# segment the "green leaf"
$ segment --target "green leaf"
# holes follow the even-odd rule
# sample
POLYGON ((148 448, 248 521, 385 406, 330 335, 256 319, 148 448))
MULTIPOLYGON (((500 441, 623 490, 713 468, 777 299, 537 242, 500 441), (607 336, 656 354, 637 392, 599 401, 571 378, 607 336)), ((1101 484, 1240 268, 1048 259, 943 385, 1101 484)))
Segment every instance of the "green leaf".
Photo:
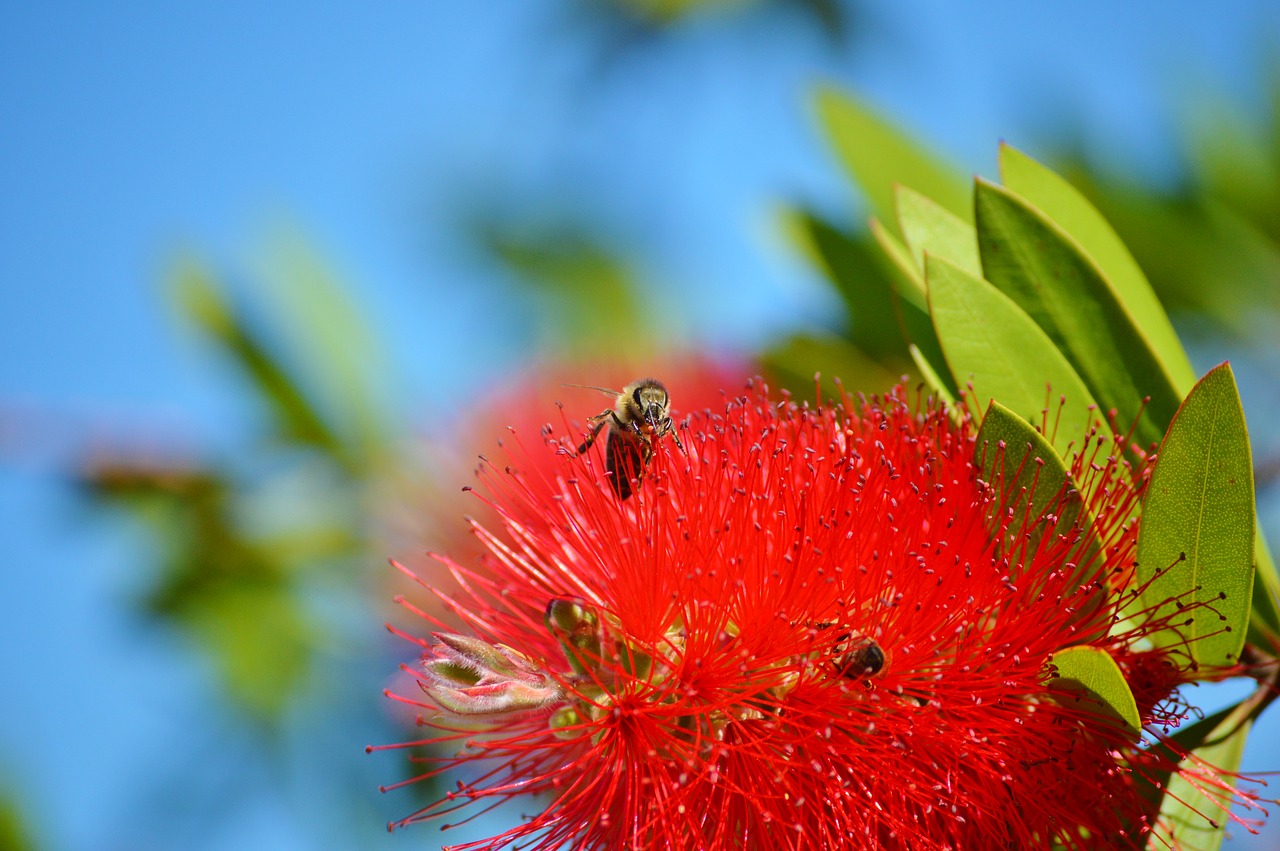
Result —
POLYGON ((299 234, 284 229, 271 241, 259 288, 273 337, 286 344, 310 398, 322 409, 353 455, 367 461, 380 454, 389 440, 388 427, 395 418, 396 406, 378 395, 391 385, 392 366, 361 310, 316 248, 299 234))
MULTIPOLYGON (((1148 851, 1173 847, 1190 851, 1217 851, 1221 845, 1229 821, 1220 802, 1203 794, 1193 783, 1176 773, 1169 777, 1160 806, 1160 829, 1152 835, 1147 844, 1148 851)), ((1252 717, 1241 717, 1241 706, 1231 711, 1225 710, 1199 722, 1174 737, 1179 743, 1189 738, 1208 743, 1197 746, 1179 765, 1180 770, 1194 773, 1202 762, 1217 767, 1220 776, 1230 783, 1232 774, 1238 772, 1252 724, 1252 717)))
POLYGON ((959 171, 945 164, 934 154, 921 148, 912 137, 881 117, 865 104, 832 87, 818 87, 815 98, 818 117, 827 137, 843 167, 869 200, 872 213, 884 221, 893 222, 895 209, 893 188, 895 183, 912 186, 967 222, 973 218, 968 188, 959 171))
POLYGON ((926 287, 922 269, 916 267, 908 248, 877 219, 872 217, 868 224, 873 238, 882 251, 885 268, 890 277, 896 299, 894 303, 908 341, 919 349, 920 355, 931 367, 934 375, 939 376, 952 399, 959 398, 959 389, 951 380, 951 374, 945 367, 945 360, 930 319, 926 287))
POLYGON ((317 448, 354 466, 344 444, 270 348, 240 315, 229 298, 207 270, 191 258, 180 260, 171 274, 171 287, 179 308, 221 347, 246 374, 270 406, 283 437, 287 440, 317 448))
POLYGON ((1181 398, 1153 349, 1096 265, 1073 240, 1039 210, 1009 189, 978 179, 976 193, 979 244, 987 279, 1019 305, 1059 348, 1104 410, 1115 408, 1121 428, 1136 420, 1135 439, 1142 445, 1158 443, 1181 398), (1144 409, 1143 397, 1151 397, 1144 409))
MULTIPOLYGON (((1043 435, 1026 420, 994 399, 985 413, 975 444, 975 460, 979 467, 982 480, 992 485, 1000 496, 991 519, 1000 527, 992 530, 1000 539, 1009 540, 1009 527, 1020 531, 1028 521, 1043 526, 1039 519, 1051 514, 1058 518, 1058 522, 1046 530, 1056 534, 1065 534, 1074 523, 1086 528, 1091 522, 1080 493, 1071 481, 1066 465, 1043 435)), ((1023 540, 1033 553, 1044 530, 1037 529, 1023 540)), ((1072 558, 1076 564, 1090 564, 1090 558, 1072 558)), ((1088 537, 1091 552, 1096 549, 1096 541, 1088 537)), ((1023 559, 1023 553, 1012 553, 1015 561, 1023 559)))
POLYGON ((616 346, 618 327, 647 327, 651 333, 633 335, 629 342, 629 354, 639 357, 651 356, 669 346, 676 331, 675 318, 666 323, 655 323, 648 303, 641 298, 642 288, 627 256, 596 237, 589 226, 572 223, 559 226, 543 226, 529 230, 498 226, 480 226, 477 236, 493 257, 505 264, 534 303, 526 322, 545 338, 545 346, 572 356, 580 356, 616 346))
POLYGON ((1134 258, 1112 227, 1095 207, 1074 187, 1059 175, 1011 146, 1001 143, 999 155, 1000 170, 1003 183, 1041 211, 1060 228, 1072 237, 1096 264, 1146 336, 1180 394, 1185 394, 1195 382, 1195 375, 1180 341, 1154 291, 1134 258))
POLYGON ((851 318, 851 339, 872 355, 903 357, 907 341, 895 308, 892 276, 876 248, 864 232, 859 239, 809 211, 785 210, 782 219, 784 230, 808 258, 824 273, 844 300, 851 318))
POLYGON ((908 348, 911 358, 927 384, 936 396, 954 411, 957 407, 955 398, 951 393, 947 385, 931 364, 925 357, 918 346, 911 343, 908 348))
POLYGON ((1074 646, 1054 653, 1050 660, 1057 670, 1057 678, 1053 684, 1082 692, 1100 702, 1100 712, 1121 724, 1135 736, 1139 734, 1142 724, 1135 700, 1119 667, 1106 651, 1092 646, 1074 646))
POLYGON ((1081 380, 1045 334, 1019 307, 995 288, 942 259, 928 255, 926 264, 932 320, 947 363, 958 384, 972 381, 975 409, 984 410, 991 399, 996 399, 1022 417, 1043 422, 1046 409, 1051 406, 1050 387, 1055 397, 1065 396, 1066 401, 1053 438, 1055 447, 1065 456, 1069 443, 1082 440, 1093 420, 1093 399, 1081 380))
POLYGON ((13 784, 6 781, 5 786, 0 792, 0 847, 9 851, 34 851, 37 847, 27 821, 33 811, 21 801, 10 791, 13 784))
POLYGON ((873 238, 881 249, 895 275, 895 291, 902 300, 919 311, 927 320, 928 312, 927 293, 922 266, 917 267, 907 246, 876 217, 871 217, 868 222, 873 238))
POLYGON ((824 380, 823 390, 835 394, 835 385, 828 382, 839 378, 846 388, 890 387, 899 377, 886 369, 853 344, 842 338, 834 336, 797 335, 761 354, 761 362, 768 374, 779 384, 807 398, 812 398, 815 374, 820 374, 824 380))
POLYGON ((243 585, 225 587, 198 608, 184 614, 184 620, 207 647, 218 664, 227 695, 239 706, 264 722, 276 722, 306 682, 320 637, 293 593, 281 587, 243 585))
MULTIPOLYGON (((1138 574, 1140 582, 1149 583, 1141 595, 1144 604, 1169 614, 1175 597, 1183 606, 1196 601, 1204 606, 1178 619, 1178 628, 1186 638, 1192 658, 1201 665, 1232 665, 1243 646, 1250 612, 1254 570, 1255 509, 1251 453, 1242 407, 1229 363, 1212 369, 1194 388, 1175 417, 1161 445, 1144 500, 1138 543, 1138 574)), ((1162 647, 1180 643, 1179 636, 1170 630, 1152 637, 1162 647)))
POLYGON ((1274 636, 1280 639, 1280 604, 1275 596, 1280 592, 1280 579, 1266 540, 1259 527, 1255 526, 1255 580, 1256 584, 1253 599, 1253 613, 1274 636))
POLYGON ((975 277, 982 275, 976 232, 972 224, 956 216, 928 198, 904 186, 897 186, 895 195, 899 226, 911 251, 916 267, 923 271, 925 267, 924 253, 948 260, 975 277))

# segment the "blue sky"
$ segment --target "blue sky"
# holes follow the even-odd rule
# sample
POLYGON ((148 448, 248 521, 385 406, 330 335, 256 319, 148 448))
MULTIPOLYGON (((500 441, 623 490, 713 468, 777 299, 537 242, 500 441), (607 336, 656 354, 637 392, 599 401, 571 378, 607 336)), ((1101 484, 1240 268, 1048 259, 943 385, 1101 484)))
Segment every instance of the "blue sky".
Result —
MULTIPOLYGON (((1272 3, 1081 3, 862 3, 852 39, 835 46, 799 14, 754 12, 729 22, 695 21, 670 34, 604 46, 601 25, 574 21, 566 1, 501 0, 481 5, 432 3, 8 4, 0 9, 0 398, 10 431, 0 430, 0 535, 5 559, 0 627, 9 697, 0 708, 0 781, 17 787, 41 838, 52 848, 164 848, 166 807, 184 812, 180 754, 193 747, 234 787, 246 738, 222 754, 209 673, 181 643, 132 621, 124 612, 146 554, 141 534, 88 513, 56 473, 68 450, 101 433, 180 434, 196 445, 236 446, 249 416, 226 371, 179 328, 160 284, 166 267, 182 250, 199 252, 251 290, 281 233, 300 233, 333 263, 386 351, 384 395, 413 422, 454 406, 527 353, 518 317, 490 318, 491 271, 458 245, 459 216, 479 209, 588 211, 638 262, 656 291, 678 297, 698 338, 746 348, 822 314, 826 296, 775 235, 771 216, 778 203, 799 197, 853 218, 855 202, 821 143, 805 99, 815 80, 837 80, 860 92, 970 170, 992 172, 997 139, 1048 152, 1067 134, 1098 156, 1159 179, 1177 158, 1177 130, 1204 98, 1225 96, 1247 108, 1261 102, 1265 48, 1280 36, 1280 10, 1272 3)), ((326 831, 323 808, 337 787, 253 776, 241 805, 186 836, 192 847, 349 848, 326 831)), ((368 846, 383 842, 379 826, 395 808, 372 799, 368 846)), ((379 770, 359 768, 371 793, 379 770)))

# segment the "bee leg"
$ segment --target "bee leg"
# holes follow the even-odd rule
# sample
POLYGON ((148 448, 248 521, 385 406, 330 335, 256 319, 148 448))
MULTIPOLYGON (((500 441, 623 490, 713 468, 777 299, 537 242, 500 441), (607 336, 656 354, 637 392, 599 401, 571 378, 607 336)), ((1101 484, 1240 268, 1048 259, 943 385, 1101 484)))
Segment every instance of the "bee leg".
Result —
MULTIPOLYGON (((594 423, 586 438, 577 450, 577 454, 581 455, 587 452, 596 439, 599 433, 604 427, 606 422, 604 413, 595 417, 591 418, 594 423)), ((610 411, 606 413, 614 413, 610 411)))
POLYGON ((612 418, 614 425, 621 430, 630 432, 638 437, 643 437, 643 432, 639 421, 624 422, 612 408, 607 412, 612 418))
POLYGON ((655 423, 651 423, 654 429, 654 436, 658 438, 666 435, 670 435, 674 441, 678 449, 683 453, 683 447, 680 441, 674 425, 668 418, 660 424, 655 423))

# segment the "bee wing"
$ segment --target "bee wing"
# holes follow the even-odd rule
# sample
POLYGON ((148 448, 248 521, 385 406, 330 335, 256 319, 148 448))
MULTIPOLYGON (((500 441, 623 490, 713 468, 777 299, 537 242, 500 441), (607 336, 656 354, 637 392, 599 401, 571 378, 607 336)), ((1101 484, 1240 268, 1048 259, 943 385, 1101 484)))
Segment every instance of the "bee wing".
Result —
POLYGON ((647 462, 647 445, 640 439, 618 429, 612 429, 609 434, 606 446, 606 468, 610 475, 610 484, 618 498, 622 500, 629 498, 633 491, 632 481, 642 476, 647 462))
POLYGON ((594 390, 615 398, 620 395, 620 391, 610 389, 591 385, 583 385, 566 383, 561 386, 572 388, 594 390))

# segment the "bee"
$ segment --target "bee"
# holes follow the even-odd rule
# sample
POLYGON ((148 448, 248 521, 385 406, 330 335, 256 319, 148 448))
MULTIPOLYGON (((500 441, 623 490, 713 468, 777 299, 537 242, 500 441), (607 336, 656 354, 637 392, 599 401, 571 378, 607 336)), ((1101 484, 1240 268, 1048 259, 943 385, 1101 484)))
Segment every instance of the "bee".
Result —
MULTIPOLYGON (((619 499, 626 500, 633 492, 633 479, 641 479, 653 454, 654 442, 665 435, 671 435, 678 449, 683 450, 670 417, 670 396, 664 385, 656 379, 645 378, 629 384, 617 394, 614 406, 590 418, 591 429, 577 451, 580 456, 589 449, 605 426, 609 427, 606 448, 606 467, 611 477, 610 484, 619 499)), ((615 391, 589 387, 613 395, 615 391)))
POLYGON ((856 679, 875 676, 883 670, 887 661, 885 652, 876 641, 868 637, 854 634, 845 633, 840 636, 832 652, 833 659, 838 673, 845 678, 856 679))
MULTIPOLYGON (((869 678, 880 674, 884 669, 888 660, 886 652, 873 638, 852 631, 842 631, 836 638, 830 650, 830 661, 836 673, 844 678, 853 679, 869 678)), ((812 626, 821 631, 839 628, 835 623, 817 623, 812 626)))

